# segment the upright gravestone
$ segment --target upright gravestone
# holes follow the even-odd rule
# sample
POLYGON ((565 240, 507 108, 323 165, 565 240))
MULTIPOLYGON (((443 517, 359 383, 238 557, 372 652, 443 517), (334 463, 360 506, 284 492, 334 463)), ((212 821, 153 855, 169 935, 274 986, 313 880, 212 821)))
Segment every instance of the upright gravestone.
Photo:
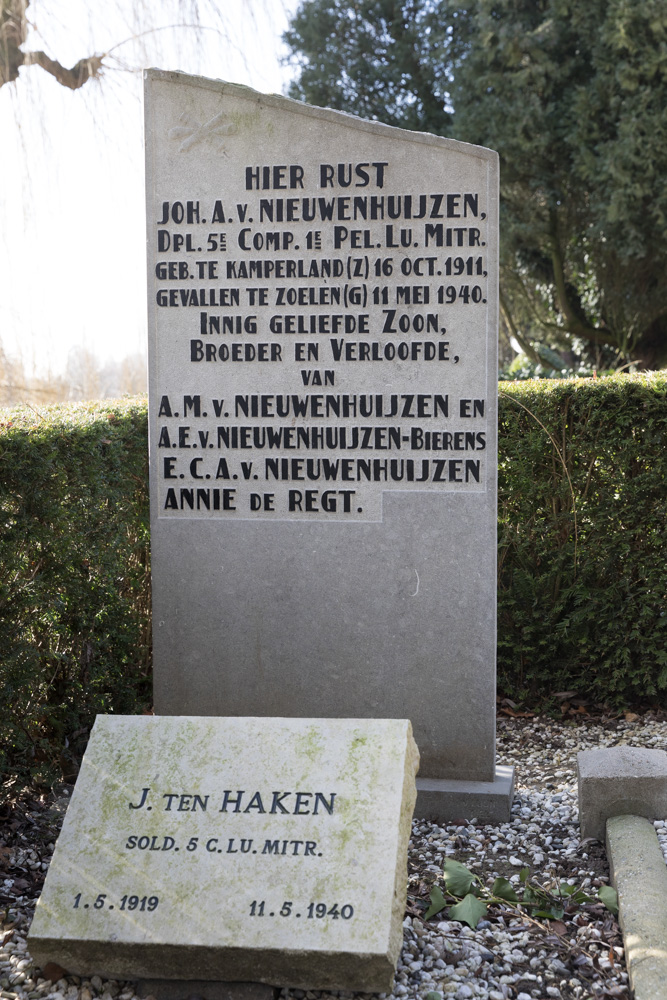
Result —
POLYGON ((495 769, 497 155, 492 151, 425 134, 411 133, 221 82, 152 70, 146 72, 146 114, 150 382, 149 399, 156 712, 166 714, 411 718, 422 759, 419 811, 437 815, 507 816, 512 776, 495 769))

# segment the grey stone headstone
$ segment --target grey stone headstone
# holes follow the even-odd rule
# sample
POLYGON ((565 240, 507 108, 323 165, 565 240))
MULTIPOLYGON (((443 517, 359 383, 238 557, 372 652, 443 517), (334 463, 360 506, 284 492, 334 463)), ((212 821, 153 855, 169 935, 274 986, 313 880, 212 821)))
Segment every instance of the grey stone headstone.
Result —
MULTIPOLYGON (((105 716, 96 721, 30 931, 29 950, 39 966, 54 962, 71 973, 153 981, 158 997, 189 995, 200 981, 256 983, 317 989, 389 991, 401 945, 407 881, 407 851, 414 801, 418 753, 407 720, 272 719, 105 716), (190 980, 184 992, 165 980, 190 980)), ((201 990, 206 998, 229 995, 221 985, 201 990)), ((246 986, 230 995, 257 997, 257 988, 246 986)))
POLYGON ((146 74, 146 119, 150 380, 150 427, 155 705, 157 713, 411 718, 422 757, 422 776, 437 780, 495 781, 496 508, 498 169, 496 152, 431 135, 412 133, 218 81, 150 70, 146 74))

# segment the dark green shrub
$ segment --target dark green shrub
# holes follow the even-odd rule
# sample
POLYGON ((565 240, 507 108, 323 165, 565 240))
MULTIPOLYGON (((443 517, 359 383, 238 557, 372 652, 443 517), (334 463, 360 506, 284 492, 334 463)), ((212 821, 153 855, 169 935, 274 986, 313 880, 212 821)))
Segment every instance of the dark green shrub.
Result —
MULTIPOLYGON (((667 704, 667 373, 581 380, 540 380, 500 384, 498 658, 500 688, 539 707, 555 691, 572 689, 601 702, 625 706, 651 700, 667 704)), ((0 769, 7 790, 34 779, 47 783, 74 774, 96 712, 141 712, 150 702, 150 582, 145 399, 49 408, 0 412, 0 769)))
POLYGON ((571 689, 601 702, 621 705, 646 700, 667 702, 667 573, 665 551, 667 535, 667 374, 623 375, 600 379, 500 383, 498 663, 500 688, 538 703, 550 693, 571 689))
POLYGON ((0 712, 0 771, 23 783, 31 777, 45 783, 73 774, 96 712, 136 712, 150 697, 150 643, 146 420, 145 399, 47 408, 38 413, 31 409, 0 411, 0 712))

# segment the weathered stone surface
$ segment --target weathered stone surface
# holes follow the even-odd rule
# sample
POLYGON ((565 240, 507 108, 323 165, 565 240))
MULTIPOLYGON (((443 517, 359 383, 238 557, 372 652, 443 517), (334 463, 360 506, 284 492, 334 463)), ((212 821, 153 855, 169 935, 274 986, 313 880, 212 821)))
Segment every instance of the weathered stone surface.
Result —
POLYGON ((667 980, 667 869, 654 828, 646 818, 633 815, 620 815, 608 819, 606 826, 606 843, 612 878, 619 896, 619 918, 623 933, 627 967, 635 1000, 664 1000, 667 980))
POLYGON ((577 756, 580 826, 582 838, 593 837, 604 842, 606 820, 611 817, 627 814, 641 816, 651 819, 662 818, 667 815, 667 752, 657 749, 647 749, 631 747, 615 747, 596 750, 581 751, 577 756))
POLYGON ((406 893, 407 850, 414 799, 418 754, 408 721, 98 716, 30 932, 30 949, 38 964, 54 961, 71 972, 148 979, 194 979, 226 981, 259 982, 308 988, 388 991, 400 949, 406 893))
POLYGON ((160 714, 411 718, 426 778, 495 781, 496 470, 498 163, 495 152, 435 136, 404 131, 229 84, 150 70, 146 82, 152 542, 155 704, 160 714))

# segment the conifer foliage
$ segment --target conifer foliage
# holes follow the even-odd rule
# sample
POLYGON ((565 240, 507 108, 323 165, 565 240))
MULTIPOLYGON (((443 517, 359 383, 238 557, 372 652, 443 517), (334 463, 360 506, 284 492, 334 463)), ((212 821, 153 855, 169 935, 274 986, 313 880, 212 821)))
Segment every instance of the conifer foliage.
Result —
POLYGON ((476 0, 464 6, 445 0, 303 0, 286 35, 298 73, 292 96, 407 128, 429 131, 497 149, 501 158, 502 308, 507 328, 536 361, 535 343, 552 345, 568 363, 581 356, 605 367, 633 360, 650 369, 667 366, 667 188, 660 181, 667 173, 667 7, 665 0, 586 0, 476 0))

